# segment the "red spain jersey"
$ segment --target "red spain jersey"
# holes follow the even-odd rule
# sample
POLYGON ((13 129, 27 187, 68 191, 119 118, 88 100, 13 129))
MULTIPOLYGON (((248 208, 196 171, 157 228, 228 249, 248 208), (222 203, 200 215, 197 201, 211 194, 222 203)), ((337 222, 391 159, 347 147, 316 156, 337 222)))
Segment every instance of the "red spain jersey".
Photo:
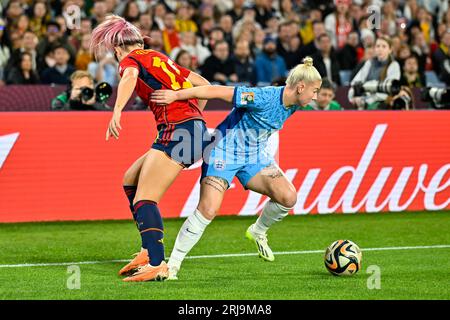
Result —
POLYGON ((175 101, 168 105, 157 105, 149 100, 153 91, 161 89, 178 90, 192 87, 192 85, 187 79, 191 71, 178 65, 166 56, 156 51, 152 50, 136 49, 127 55, 119 64, 119 73, 121 78, 125 69, 131 67, 138 69, 139 73, 138 79, 135 90, 137 94, 149 107, 155 116, 156 124, 174 124, 193 119, 203 119, 202 114, 198 107, 198 103, 197 99, 192 99, 179 101, 175 101))

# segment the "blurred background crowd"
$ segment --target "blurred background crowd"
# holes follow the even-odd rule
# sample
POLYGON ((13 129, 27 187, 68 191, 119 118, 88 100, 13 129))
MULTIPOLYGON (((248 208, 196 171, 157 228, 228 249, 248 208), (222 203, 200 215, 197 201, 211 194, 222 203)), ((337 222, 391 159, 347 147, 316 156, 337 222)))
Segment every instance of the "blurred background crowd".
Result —
MULTIPOLYGON (((211 82, 223 84, 244 83, 254 85, 264 85, 275 83, 287 75, 288 70, 301 62, 305 56, 311 56, 321 75, 329 80, 330 88, 353 84, 357 81, 382 80, 389 78, 399 79, 406 88, 418 88, 429 86, 450 86, 450 17, 449 0, 257 0, 253 1, 235 0, 150 1, 88 0, 11 0, 0 2, 0 85, 23 84, 70 84, 73 73, 78 70, 87 72, 96 83, 106 82, 114 87, 118 84, 117 62, 110 53, 95 61, 88 50, 92 29, 111 13, 118 14, 139 27, 151 40, 150 48, 165 53, 180 65, 200 73, 211 82), (74 5, 79 9, 80 18, 72 21, 74 5)), ((363 103, 350 89, 349 100, 357 106, 363 103)))

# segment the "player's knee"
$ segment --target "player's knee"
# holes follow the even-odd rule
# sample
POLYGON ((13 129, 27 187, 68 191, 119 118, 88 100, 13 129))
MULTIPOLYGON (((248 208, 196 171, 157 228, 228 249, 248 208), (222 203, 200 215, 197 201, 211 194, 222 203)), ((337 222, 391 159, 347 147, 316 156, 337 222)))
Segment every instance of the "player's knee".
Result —
POLYGON ((215 217, 217 213, 217 211, 215 207, 205 204, 200 203, 198 207, 198 210, 205 218, 209 220, 213 220, 215 217))
POLYGON ((297 194, 292 190, 288 190, 290 191, 284 192, 279 195, 275 201, 284 207, 289 208, 293 208, 295 205, 297 201, 297 194))

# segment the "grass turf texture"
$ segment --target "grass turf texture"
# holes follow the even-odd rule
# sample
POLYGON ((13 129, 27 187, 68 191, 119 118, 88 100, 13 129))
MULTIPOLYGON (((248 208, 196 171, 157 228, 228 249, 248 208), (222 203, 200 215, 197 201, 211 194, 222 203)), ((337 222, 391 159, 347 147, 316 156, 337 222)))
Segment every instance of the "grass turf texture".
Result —
MULTIPOLYGON (((323 253, 278 255, 273 263, 265 262, 256 256, 192 259, 185 260, 177 281, 137 283, 124 283, 116 273, 124 263, 116 262, 80 265, 81 277, 79 290, 68 290, 66 283, 71 274, 67 274, 67 266, 17 267, 0 268, 0 299, 450 299, 450 248, 380 251, 364 251, 364 248, 439 245, 450 245, 450 212, 433 213, 405 213, 337 215, 290 216, 272 228, 268 235, 273 252, 308 250, 323 250, 336 239, 349 239, 357 243, 363 250, 362 270, 352 277, 336 277, 327 272, 323 263, 323 253), (366 273, 368 265, 378 265, 381 271, 381 289, 368 290, 367 284, 371 274, 366 273)), ((95 222, 73 222, 0 224, 0 264, 71 262, 126 259, 141 246, 134 224, 130 221, 99 221, 95 222)), ((191 256, 237 253, 256 253, 255 245, 243 237, 246 229, 256 217, 218 217, 207 229, 202 239, 191 252, 191 256)), ((165 220, 166 256, 170 254, 176 236, 183 219, 165 220)))

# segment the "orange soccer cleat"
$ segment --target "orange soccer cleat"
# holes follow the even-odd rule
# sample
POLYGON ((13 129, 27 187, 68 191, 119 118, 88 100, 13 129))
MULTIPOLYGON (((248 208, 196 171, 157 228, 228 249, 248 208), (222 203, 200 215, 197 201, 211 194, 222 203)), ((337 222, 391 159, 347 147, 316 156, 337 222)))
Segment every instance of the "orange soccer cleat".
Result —
POLYGON ((132 273, 136 271, 139 267, 144 266, 149 264, 148 250, 147 249, 143 249, 138 253, 134 254, 135 256, 132 260, 119 271, 119 275, 127 275, 132 273))
POLYGON ((123 279, 123 281, 130 282, 156 281, 161 281, 166 280, 169 274, 168 267, 165 261, 162 261, 160 265, 155 267, 148 264, 144 266, 139 267, 137 273, 136 271, 133 275, 123 279))

